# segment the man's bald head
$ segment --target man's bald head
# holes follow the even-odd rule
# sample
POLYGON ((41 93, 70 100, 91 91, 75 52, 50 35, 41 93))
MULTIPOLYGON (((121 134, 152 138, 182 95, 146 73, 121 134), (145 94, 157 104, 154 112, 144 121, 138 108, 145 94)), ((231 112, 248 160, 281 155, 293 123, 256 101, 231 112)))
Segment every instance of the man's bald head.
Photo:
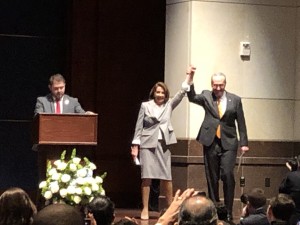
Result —
POLYGON ((179 225, 216 225, 218 217, 217 216, 217 212, 216 208, 214 204, 209 198, 202 196, 194 196, 185 200, 182 204, 179 214, 179 225))

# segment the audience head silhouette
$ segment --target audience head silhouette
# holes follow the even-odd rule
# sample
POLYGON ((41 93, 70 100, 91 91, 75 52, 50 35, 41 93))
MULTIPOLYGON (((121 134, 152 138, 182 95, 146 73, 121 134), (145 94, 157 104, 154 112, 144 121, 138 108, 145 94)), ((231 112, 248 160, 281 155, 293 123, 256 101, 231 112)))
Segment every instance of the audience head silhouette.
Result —
POLYGON ((253 188, 248 195, 248 201, 251 206, 256 209, 265 206, 266 202, 266 198, 264 194, 264 190, 260 188, 253 188))
POLYGON ((25 191, 19 188, 11 188, 7 190, 0 196, 0 224, 3 225, 28 225, 32 223, 33 216, 36 212, 37 211, 35 206, 25 191))
POLYGON ((209 198, 202 196, 194 196, 187 199, 182 203, 179 214, 179 225, 216 225, 218 219, 217 212, 216 208, 214 204, 209 198))
POLYGON ((34 218, 33 224, 31 225, 82 225, 84 224, 84 220, 81 213, 74 207, 66 204, 53 204, 48 206, 47 206, 37 213, 37 214, 34 218))
POLYGON ((295 208, 295 204, 291 197, 285 194, 278 194, 278 196, 272 198, 270 201, 267 213, 268 218, 270 222, 275 221, 288 221, 290 218, 295 208))
POLYGON ((96 197, 89 203, 87 207, 88 215, 92 220, 92 224, 93 222, 93 220, 95 220, 97 225, 111 225, 115 217, 114 212, 114 208, 115 206, 113 202, 106 196, 100 196, 96 197))

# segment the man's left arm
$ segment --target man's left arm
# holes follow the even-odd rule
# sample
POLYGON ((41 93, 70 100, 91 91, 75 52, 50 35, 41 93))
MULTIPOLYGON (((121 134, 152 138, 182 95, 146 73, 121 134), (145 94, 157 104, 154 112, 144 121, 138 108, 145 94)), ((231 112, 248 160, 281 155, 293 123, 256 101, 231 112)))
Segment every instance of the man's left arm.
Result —
POLYGON ((74 98, 74 112, 77 113, 85 113, 85 110, 83 110, 77 98, 74 98))
POLYGON ((241 98, 238 99, 237 112, 237 118, 238 130, 240 139, 240 143, 241 149, 244 153, 245 152, 249 150, 248 143, 247 129, 245 120, 243 108, 241 98))

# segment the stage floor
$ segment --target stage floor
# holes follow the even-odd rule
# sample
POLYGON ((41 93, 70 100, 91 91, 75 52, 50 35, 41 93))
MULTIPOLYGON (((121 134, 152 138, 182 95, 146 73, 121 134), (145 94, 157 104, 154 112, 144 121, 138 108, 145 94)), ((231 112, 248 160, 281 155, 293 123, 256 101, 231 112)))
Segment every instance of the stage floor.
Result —
POLYGON ((115 209, 115 216, 116 214, 115 222, 125 217, 126 216, 131 218, 135 218, 137 222, 141 225, 154 225, 157 221, 159 217, 160 213, 159 212, 155 212, 151 211, 149 213, 149 220, 141 220, 140 217, 141 209, 122 209, 119 208, 115 209))
MULTIPOLYGON (((127 216, 131 218, 135 218, 139 225, 154 225, 157 221, 159 217, 160 213, 158 212, 156 212, 150 211, 150 216, 149 220, 141 220, 140 217, 141 209, 123 209, 117 208, 116 210, 115 208, 116 219, 115 217, 115 222, 127 216)), ((237 224, 239 223, 238 218, 234 218, 233 224, 237 224)))

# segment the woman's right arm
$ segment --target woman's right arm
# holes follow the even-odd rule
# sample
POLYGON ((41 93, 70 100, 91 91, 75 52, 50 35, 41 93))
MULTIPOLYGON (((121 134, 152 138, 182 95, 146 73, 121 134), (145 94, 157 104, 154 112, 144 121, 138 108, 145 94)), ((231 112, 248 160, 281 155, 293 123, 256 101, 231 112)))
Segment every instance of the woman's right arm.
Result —
POLYGON ((143 129, 143 123, 145 111, 143 104, 142 103, 139 111, 138 116, 136 123, 135 131, 134 136, 132 143, 131 150, 131 154, 134 160, 138 155, 138 150, 139 150, 141 134, 143 129))

